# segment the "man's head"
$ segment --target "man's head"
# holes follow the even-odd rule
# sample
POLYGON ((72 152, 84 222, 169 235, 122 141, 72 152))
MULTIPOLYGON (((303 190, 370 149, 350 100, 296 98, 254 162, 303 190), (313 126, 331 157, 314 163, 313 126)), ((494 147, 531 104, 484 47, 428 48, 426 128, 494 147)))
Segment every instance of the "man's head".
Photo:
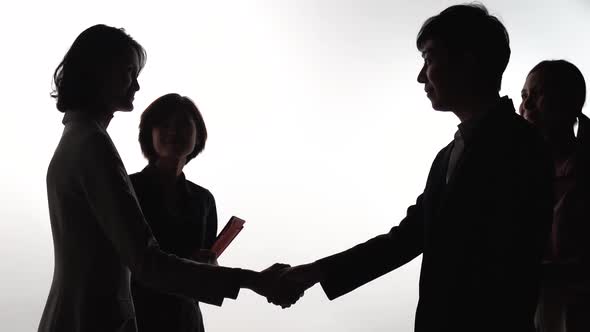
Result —
POLYGON ((545 134, 550 136, 572 130, 577 117, 581 114, 586 99, 586 85, 583 75, 575 65, 565 60, 547 60, 541 62, 534 67, 527 76, 525 83, 521 92, 522 101, 519 110, 520 114, 530 122, 534 124, 545 134))
POLYGON ((439 14, 428 19, 421 28, 417 37, 416 44, 424 59, 424 65, 418 76, 418 82, 425 84, 425 90, 435 110, 449 111, 461 105, 466 97, 483 94, 497 93, 501 86, 502 75, 508 63, 510 55, 509 39, 507 31, 501 22, 495 17, 489 14, 486 8, 481 5, 453 5, 439 14))

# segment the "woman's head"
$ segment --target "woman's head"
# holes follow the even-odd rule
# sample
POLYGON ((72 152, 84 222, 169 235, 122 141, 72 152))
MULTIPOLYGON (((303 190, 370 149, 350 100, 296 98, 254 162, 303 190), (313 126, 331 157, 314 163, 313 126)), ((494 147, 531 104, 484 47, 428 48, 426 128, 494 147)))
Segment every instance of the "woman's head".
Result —
POLYGON ((586 95, 586 85, 583 75, 575 65, 565 60, 547 60, 539 63, 528 74, 521 93, 522 101, 519 110, 521 115, 547 133, 558 131, 571 128, 582 111, 586 95))
POLYGON ((140 89, 137 80, 137 76, 145 64, 146 53, 142 46, 130 37, 124 30, 104 25, 95 25, 82 32, 76 39, 54 72, 54 90, 51 96, 57 99, 57 109, 62 112, 69 111, 95 112, 114 111, 129 111, 133 109, 133 100, 135 92, 140 89))
POLYGON ((139 140, 142 152, 151 165, 161 158, 168 158, 179 159, 186 158, 186 164, 204 149, 207 137, 207 132, 203 118, 195 104, 187 97, 172 93, 160 97, 150 104, 142 114, 139 129, 139 140))

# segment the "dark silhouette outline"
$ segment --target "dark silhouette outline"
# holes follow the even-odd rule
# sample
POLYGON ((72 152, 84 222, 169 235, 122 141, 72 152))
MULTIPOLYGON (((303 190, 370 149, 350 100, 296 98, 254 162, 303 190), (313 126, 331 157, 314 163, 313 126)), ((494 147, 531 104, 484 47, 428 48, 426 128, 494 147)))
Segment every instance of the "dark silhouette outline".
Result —
MULTIPOLYGON (((517 115, 510 99, 498 95, 502 75, 510 55, 508 35, 503 25, 481 5, 456 5, 448 8, 425 22, 417 37, 417 46, 424 59, 424 65, 418 76, 435 110, 453 112, 461 121, 455 139, 438 153, 432 165, 424 191, 407 211, 407 216, 387 233, 347 250, 312 263, 287 269, 282 278, 299 282, 303 290, 319 282, 329 299, 335 299, 401 266, 422 254, 419 301, 416 315, 415 332, 461 332, 534 331, 533 321, 537 298, 540 263, 551 220, 552 198, 552 166, 546 145, 533 127, 517 115)), ((286 295, 291 290, 284 287, 286 295)))
MULTIPOLYGON (((216 264, 215 255, 209 251, 216 238, 217 230, 217 217, 215 199, 208 190, 186 179, 182 171, 185 165, 205 148, 207 137, 207 131, 202 115, 194 103, 187 97, 172 93, 160 97, 150 104, 142 114, 139 129, 139 140, 142 152, 148 160, 148 165, 140 172, 130 175, 131 181, 147 221, 162 249, 177 256, 202 262, 216 264), (161 149, 166 149, 164 157, 157 153, 161 149), (155 138, 152 134, 154 129, 159 130, 155 138), (155 140, 159 147, 155 148, 154 144, 155 140)), ((143 332, 176 331, 205 331, 200 309, 197 300, 162 293, 144 286, 134 279, 132 274, 132 291, 136 313, 138 330, 143 332)))
POLYGON ((587 315, 590 310, 590 243, 588 239, 590 232, 590 158, 590 143, 589 139, 590 121, 582 112, 586 97, 586 85, 583 75, 576 66, 566 60, 547 60, 536 64, 527 76, 522 92, 522 100, 519 110, 521 115, 539 129, 550 146, 556 172, 554 178, 556 196, 551 237, 543 264, 541 289, 536 318, 537 331, 542 332, 563 332, 590 331, 590 320, 587 315), (578 124, 577 137, 573 129, 576 120, 578 124))
POLYGON ((122 30, 104 25, 95 25, 82 32, 75 41, 56 70, 54 76, 55 89, 52 95, 57 99, 57 108, 64 113, 64 132, 48 168, 47 189, 55 258, 53 281, 38 330, 43 332, 58 331, 78 332, 99 331, 103 332, 120 331, 133 332, 137 330, 130 288, 130 272, 144 284, 164 292, 185 296, 220 306, 225 297, 236 298, 241 288, 247 288, 286 308, 299 298, 300 293, 278 299, 275 294, 279 283, 279 273, 286 265, 276 264, 261 272, 199 263, 172 255, 161 250, 143 216, 124 166, 106 129, 115 111, 132 111, 134 94, 140 89, 137 77, 145 62, 145 50, 122 30))

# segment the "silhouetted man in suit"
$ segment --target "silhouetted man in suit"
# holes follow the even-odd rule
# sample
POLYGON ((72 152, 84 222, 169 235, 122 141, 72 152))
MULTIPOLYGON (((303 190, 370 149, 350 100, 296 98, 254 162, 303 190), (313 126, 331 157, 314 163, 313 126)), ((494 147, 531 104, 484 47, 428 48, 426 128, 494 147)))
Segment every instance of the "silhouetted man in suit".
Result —
POLYGON ((502 76, 510 57, 509 38, 504 26, 481 5, 460 5, 450 7, 425 22, 417 36, 417 47, 425 61, 418 77, 434 110, 454 113, 460 121, 455 137, 434 159, 424 190, 400 224, 389 231, 343 252, 319 260, 313 263, 288 269, 282 277, 300 282, 304 289, 319 282, 329 298, 334 299, 391 271, 423 254, 415 326, 416 332, 465 331, 473 332, 490 331, 534 331, 533 320, 537 298, 540 261, 550 228, 552 211, 552 164, 542 139, 529 124, 517 115, 511 100, 499 95, 502 76))

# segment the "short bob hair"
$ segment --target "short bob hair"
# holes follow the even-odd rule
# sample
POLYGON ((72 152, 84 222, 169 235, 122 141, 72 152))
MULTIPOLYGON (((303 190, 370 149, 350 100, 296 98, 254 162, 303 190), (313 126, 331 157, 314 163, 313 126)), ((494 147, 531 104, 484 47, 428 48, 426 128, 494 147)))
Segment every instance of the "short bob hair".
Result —
POLYGON ((426 20, 422 26, 417 36, 416 44, 419 50, 427 40, 440 41, 452 54, 463 53, 471 53, 479 63, 484 85, 488 82, 499 92, 501 85, 502 76, 508 64, 511 52, 509 45, 509 36, 503 24, 494 16, 490 15, 485 6, 476 3, 450 6, 439 14, 426 20))
POLYGON ((188 115, 195 122, 196 131, 195 146, 193 150, 187 157, 186 164, 204 150, 207 137, 207 132, 203 117, 193 101, 187 97, 175 93, 171 93, 162 96, 151 103, 142 114, 139 127, 139 141, 143 155, 147 158, 151 165, 157 160, 157 154, 154 149, 153 143, 152 130, 157 127, 165 123, 167 119, 176 112, 182 112, 188 115))
POLYGON ((579 69, 573 64, 565 60, 546 60, 540 62, 532 68, 529 74, 536 72, 543 75, 544 94, 548 94, 556 97, 559 101, 560 107, 567 112, 570 117, 578 117, 582 112, 586 98, 586 85, 584 77, 579 69))
POLYGON ((95 105, 100 102, 98 95, 101 88, 101 78, 107 70, 108 66, 131 50, 137 53, 140 63, 140 70, 144 67, 146 59, 146 53, 143 47, 133 39, 122 29, 99 24, 91 27, 82 32, 76 39, 54 72, 53 79, 54 86, 51 95, 57 101, 56 105, 58 110, 62 112, 69 111, 81 111, 88 112, 95 105))

